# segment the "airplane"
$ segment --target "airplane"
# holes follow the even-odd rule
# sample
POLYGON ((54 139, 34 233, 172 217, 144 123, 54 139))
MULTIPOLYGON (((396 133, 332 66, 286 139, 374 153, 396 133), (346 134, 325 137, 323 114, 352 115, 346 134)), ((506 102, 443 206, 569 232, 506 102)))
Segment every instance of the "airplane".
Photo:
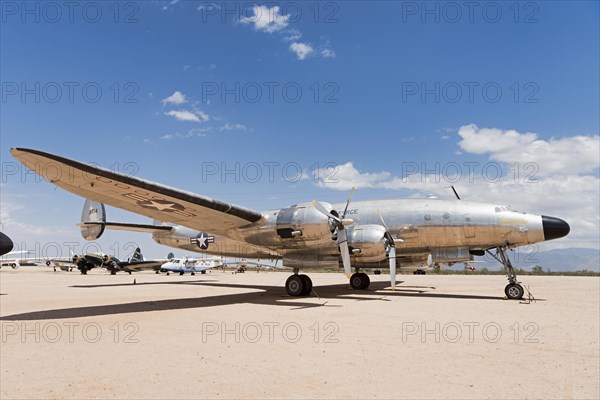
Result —
MULTIPOLYGON (((514 211, 509 207, 494 204, 460 200, 424 199, 399 199, 352 202, 352 191, 345 204, 333 204, 317 201, 296 204, 283 208, 261 212, 87 164, 71 159, 33 149, 11 148, 11 154, 28 168, 58 187, 92 201, 103 203, 174 225, 166 228, 170 234, 164 242, 183 240, 174 234, 180 226, 200 232, 199 247, 207 253, 243 258, 282 259, 282 265, 293 268, 293 274, 286 280, 285 289, 290 296, 309 295, 312 290, 312 281, 306 274, 298 274, 303 267, 339 267, 340 262, 353 289, 366 289, 370 283, 369 276, 360 269, 381 268, 387 261, 389 265, 391 289, 396 288, 397 261, 402 266, 421 265, 431 258, 433 264, 471 261, 474 257, 489 254, 503 265, 509 282, 504 291, 507 299, 521 299, 525 292, 506 253, 509 249, 564 237, 570 232, 570 224, 559 218, 514 211), (209 247, 219 242, 221 246, 215 252, 209 247), (261 255, 252 258, 248 253, 261 255)), ((104 231, 102 223, 83 227, 92 239, 104 231)))
POLYGON ((33 254, 35 251, 23 250, 16 250, 14 251, 10 251, 4 254, 0 259, 0 267, 6 266, 10 266, 11 268, 16 269, 22 266, 38 266, 42 263, 39 258, 35 257, 28 257, 29 254, 33 254))
POLYGON ((115 257, 104 254, 96 253, 89 253, 82 255, 74 255, 70 260, 62 259, 50 259, 46 262, 61 266, 61 270, 65 265, 75 265, 80 271, 82 275, 86 275, 88 271, 94 268, 105 268, 113 275, 120 271, 128 272, 130 274, 133 272, 149 269, 153 269, 157 270, 165 262, 160 260, 156 261, 144 261, 140 248, 138 247, 129 261, 121 261, 115 257))
POLYGON ((7 254, 12 250, 14 245, 12 241, 8 236, 1 232, 0 233, 0 256, 7 254))
POLYGON ((222 266, 223 264, 220 258, 195 259, 186 257, 184 258, 178 258, 170 257, 167 263, 162 264, 159 271, 168 273, 167 275, 171 272, 175 272, 181 275, 188 273, 195 276, 195 273, 200 273, 205 274, 208 269, 222 266))

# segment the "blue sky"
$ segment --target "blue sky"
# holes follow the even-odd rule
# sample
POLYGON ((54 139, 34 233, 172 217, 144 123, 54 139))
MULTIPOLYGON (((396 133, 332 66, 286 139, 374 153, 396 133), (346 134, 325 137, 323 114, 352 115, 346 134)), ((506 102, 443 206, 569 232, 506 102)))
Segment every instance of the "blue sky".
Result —
MULTIPOLYGON (((60 3, 2 2, 0 71, 2 80, 0 157, 2 161, 2 229, 20 242, 41 241, 52 231, 58 241, 81 240, 76 227, 82 201, 28 175, 14 173, 15 161, 8 152, 11 147, 30 147, 120 170, 148 179, 261 210, 319 198, 324 201, 343 201, 351 184, 357 185, 356 199, 425 195, 451 196, 447 187, 453 183, 466 198, 507 203, 520 210, 564 217, 574 228, 569 238, 551 245, 598 248, 599 75, 599 2, 480 2, 471 10, 461 2, 422 2, 267 2, 149 2, 80 2, 72 11, 60 3), (456 181, 443 176, 458 165, 463 176, 456 181), (468 163, 478 163, 473 179, 468 179, 468 163), (221 176, 222 169, 236 170, 240 171, 221 176), (502 178, 495 179, 495 168, 502 170, 502 178), (333 165, 337 167, 330 171, 314 170, 333 165), (216 165, 218 174, 206 175, 216 165), (531 173, 537 181, 524 182, 531 173), (335 181, 318 179, 333 176, 335 181)), ((137 234, 112 233, 110 239, 140 241, 160 255, 166 250, 137 234)), ((109 208, 109 217, 142 222, 140 217, 109 208)))

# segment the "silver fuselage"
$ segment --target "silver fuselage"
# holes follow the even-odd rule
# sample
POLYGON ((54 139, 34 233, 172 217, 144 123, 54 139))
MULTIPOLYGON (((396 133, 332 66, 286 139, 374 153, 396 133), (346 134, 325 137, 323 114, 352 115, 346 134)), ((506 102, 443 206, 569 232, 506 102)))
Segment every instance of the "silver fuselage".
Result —
MULTIPOLYGON (((517 247, 545 241, 542 216, 513 211, 504 206, 486 203, 435 199, 400 199, 364 201, 351 203, 344 218, 353 220, 347 229, 350 246, 360 250, 352 254, 353 265, 365 267, 385 266, 387 255, 382 236, 385 231, 382 225, 382 217, 393 238, 397 239, 396 248, 401 268, 410 269, 423 267, 425 259, 431 254, 435 263, 451 263, 472 260, 471 251, 484 250, 500 246, 517 247)), ((152 236, 159 243, 188 250, 228 257, 271 259, 283 259, 283 264, 292 267, 303 267, 336 266, 339 262, 338 244, 332 237, 332 229, 329 219, 317 210, 309 202, 284 208, 262 212, 263 218, 259 223, 252 224, 231 233, 237 240, 216 236, 213 244, 203 250, 190 243, 190 238, 197 236, 198 231, 178 226, 174 233, 157 233, 152 236)), ((341 214, 345 204, 326 205, 341 214)))

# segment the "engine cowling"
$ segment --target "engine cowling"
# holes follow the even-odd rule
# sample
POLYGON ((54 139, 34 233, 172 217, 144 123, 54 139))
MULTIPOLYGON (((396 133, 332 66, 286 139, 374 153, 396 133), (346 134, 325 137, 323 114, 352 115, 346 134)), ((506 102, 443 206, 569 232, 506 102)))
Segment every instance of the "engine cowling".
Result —
MULTIPOLYGON (((275 223, 277 236, 282 239, 302 238, 307 241, 318 241, 330 238, 334 228, 329 218, 317 210, 310 204, 299 204, 278 210, 275 223)), ((324 203, 326 207, 332 208, 330 204, 324 203)))
POLYGON ((351 256, 353 260, 365 262, 376 262, 383 261, 387 258, 390 246, 386 233, 386 229, 380 225, 358 225, 347 229, 347 238, 351 256))

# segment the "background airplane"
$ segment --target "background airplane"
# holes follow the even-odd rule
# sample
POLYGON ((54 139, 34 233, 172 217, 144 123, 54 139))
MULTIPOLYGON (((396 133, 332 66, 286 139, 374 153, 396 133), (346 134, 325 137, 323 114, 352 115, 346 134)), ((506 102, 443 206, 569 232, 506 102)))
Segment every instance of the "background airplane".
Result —
POLYGON ((74 255, 70 260, 66 259, 49 259, 48 262, 63 268, 74 264, 84 276, 88 271, 94 268, 105 268, 113 275, 121 271, 131 273, 137 271, 152 269, 158 270, 165 261, 159 260, 145 261, 139 246, 128 261, 121 261, 113 256, 97 253, 89 253, 82 255, 74 255))
MULTIPOLYGON (((559 218, 518 212, 502 205, 454 200, 426 199, 400 199, 351 202, 351 195, 345 204, 332 204, 315 201, 261 212, 79 162, 74 160, 31 149, 13 148, 10 153, 27 167, 55 185, 80 196, 173 224, 180 225, 212 237, 213 244, 222 239, 225 250, 236 249, 231 256, 246 258, 282 259, 282 265, 293 268, 294 272, 286 281, 286 291, 292 296, 306 295, 312 291, 312 282, 307 275, 298 273, 302 267, 337 267, 341 263, 354 289, 367 289, 371 280, 360 268, 381 268, 386 262, 389 266, 391 287, 395 288, 397 259, 401 264, 422 263, 431 257, 433 263, 470 261, 474 255, 482 256, 487 252, 504 265, 509 283, 505 288, 506 297, 519 300, 525 293, 505 252, 512 248, 563 237, 570 232, 569 224, 559 218), (248 246, 250 252, 262 252, 264 257, 251 257, 246 254, 243 246, 248 246)), ((207 254, 212 252, 211 245, 205 235, 200 238, 207 254)), ((87 232, 92 239, 103 233, 104 225, 95 226, 96 232, 87 232)))
POLYGON ((178 258, 170 257, 168 261, 160 266, 160 272, 166 272, 167 276, 171 272, 179 273, 181 276, 188 272, 192 275, 199 273, 205 274, 207 270, 221 266, 223 266, 222 258, 217 258, 197 259, 185 257, 186 258, 178 258))

